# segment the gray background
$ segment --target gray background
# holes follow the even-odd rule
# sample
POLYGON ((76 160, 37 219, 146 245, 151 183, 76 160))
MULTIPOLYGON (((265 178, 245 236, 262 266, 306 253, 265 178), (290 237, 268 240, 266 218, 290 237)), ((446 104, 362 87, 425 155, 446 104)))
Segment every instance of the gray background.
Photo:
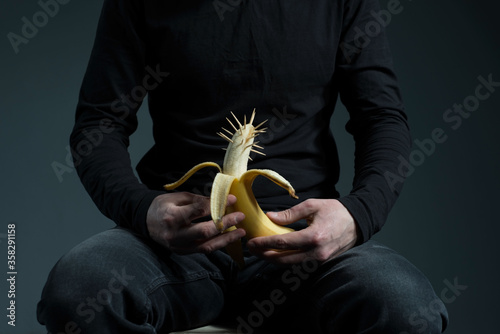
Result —
MULTIPOLYGON (((388 29, 395 62, 411 123, 413 138, 420 140, 429 139, 434 128, 442 128, 447 137, 415 170, 407 181, 405 188, 384 229, 375 237, 396 249, 414 263, 428 276, 439 295, 444 291, 450 296, 446 282, 456 282, 468 287, 447 304, 451 319, 448 333, 494 333, 498 313, 498 237, 499 233, 498 200, 499 177, 498 140, 500 87, 454 130, 444 121, 442 116, 448 108, 474 94, 479 75, 486 78, 492 73, 494 81, 500 81, 498 25, 499 2, 475 1, 458 1, 402 0, 403 12, 393 16, 388 29)), ((53 162, 66 164, 68 137, 72 126, 77 95, 90 53, 102 1, 72 1, 60 7, 59 13, 50 19, 27 44, 19 46, 19 53, 15 53, 7 38, 9 32, 20 34, 23 16, 30 18, 41 9, 36 1, 0 0, 0 145, 2 158, 0 168, 2 196, 0 202, 0 333, 44 333, 35 318, 36 304, 48 272, 57 259, 79 242, 114 224, 99 213, 81 186, 75 172, 65 172, 60 180, 52 168, 53 162), (6 275, 6 236, 8 223, 17 223, 17 315, 15 328, 6 325, 7 290, 6 275)), ((352 176, 352 140, 343 130, 348 117, 340 105, 332 122, 339 143, 342 160, 342 180, 339 186, 343 194, 348 191, 352 176)), ((149 116, 144 105, 140 114, 140 128, 132 138, 131 155, 135 164, 151 144, 149 116)), ((382 1, 382 7, 386 8, 387 1, 382 1)))

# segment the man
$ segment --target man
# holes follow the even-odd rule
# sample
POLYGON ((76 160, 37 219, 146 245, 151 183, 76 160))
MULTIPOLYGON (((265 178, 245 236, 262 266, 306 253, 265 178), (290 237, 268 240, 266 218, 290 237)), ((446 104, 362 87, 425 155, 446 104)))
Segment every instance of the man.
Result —
MULTIPOLYGON (((114 333, 167 333, 219 321, 235 324, 240 332, 252 333, 264 328, 279 333, 440 333, 447 326, 447 312, 425 277, 399 254, 369 239, 381 228, 401 189, 402 182, 390 182, 386 175, 397 175, 398 158, 407 156, 410 148, 409 132, 383 27, 388 17, 375 0, 268 1, 187 1, 105 0, 89 66, 82 87, 71 142, 80 179, 101 211, 116 222, 118 227, 94 236, 67 253, 52 270, 38 307, 38 318, 51 332, 114 333), (166 193, 161 186, 176 180, 193 165, 210 160, 222 161, 224 143, 216 134, 231 110, 240 119, 256 107, 258 121, 269 119, 269 131, 263 138, 267 157, 255 156, 250 168, 269 168, 280 173, 293 184, 301 201, 288 198, 285 191, 261 180, 253 185, 261 206, 275 223, 293 226, 297 231, 285 235, 256 238, 246 242, 246 267, 240 271, 223 248, 246 234, 241 228, 221 235, 209 217, 208 191, 214 176, 209 172, 192 178, 177 192, 166 193), (351 115, 346 128, 355 139, 355 176, 351 193, 341 197, 334 187, 339 177, 338 157, 329 124, 338 95, 351 115), (136 167, 142 183, 134 175, 127 152, 128 140, 137 127, 136 112, 147 93, 155 144, 136 167)), ((245 215, 236 211, 223 217, 224 228, 236 225, 245 215)), ((238 199, 229 196, 229 206, 238 199)))

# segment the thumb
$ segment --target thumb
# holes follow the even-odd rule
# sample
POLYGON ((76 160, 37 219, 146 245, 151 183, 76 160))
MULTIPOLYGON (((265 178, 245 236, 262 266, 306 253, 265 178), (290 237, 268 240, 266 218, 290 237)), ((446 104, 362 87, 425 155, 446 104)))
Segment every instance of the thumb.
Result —
POLYGON ((267 214, 268 218, 272 220, 275 223, 279 225, 287 225, 295 222, 302 219, 309 218, 314 212, 313 208, 309 205, 305 201, 291 208, 281 211, 277 212, 268 212, 267 214))

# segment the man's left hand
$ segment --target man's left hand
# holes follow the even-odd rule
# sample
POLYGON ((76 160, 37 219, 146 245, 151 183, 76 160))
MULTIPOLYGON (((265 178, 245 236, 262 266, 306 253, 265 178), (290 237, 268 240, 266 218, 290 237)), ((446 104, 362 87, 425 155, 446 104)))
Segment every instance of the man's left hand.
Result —
POLYGON ((248 241, 247 246, 252 253, 262 258, 276 263, 287 264, 299 263, 308 259, 313 259, 321 263, 333 258, 353 247, 356 243, 357 237, 357 226, 351 214, 337 199, 309 199, 291 208, 280 212, 267 212, 268 217, 278 225, 287 225, 302 219, 306 219, 309 226, 302 230, 285 234, 254 238, 248 241))

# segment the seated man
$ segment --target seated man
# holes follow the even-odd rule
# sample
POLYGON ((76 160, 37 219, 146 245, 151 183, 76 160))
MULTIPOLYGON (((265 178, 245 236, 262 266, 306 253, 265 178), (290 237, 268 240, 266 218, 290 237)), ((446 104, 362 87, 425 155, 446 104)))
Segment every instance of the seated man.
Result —
MULTIPOLYGON (((391 182, 386 175, 398 175, 399 157, 407 157, 412 144, 384 30, 373 14, 380 11, 376 0, 324 0, 299 2, 286 0, 204 1, 105 0, 95 44, 81 90, 71 142, 75 162, 81 181, 100 210, 118 225, 77 245, 55 265, 46 283, 38 309, 38 320, 53 333, 167 333, 218 322, 233 324, 244 334, 265 329, 279 333, 441 333, 447 325, 447 312, 424 275, 398 253, 370 239, 382 227, 401 190, 402 182, 391 182), (296 200, 263 178, 256 180, 253 189, 262 208, 276 224, 292 226, 297 232, 251 239, 245 245, 245 266, 241 270, 223 249, 246 235, 240 227, 222 235, 210 217, 210 189, 215 172, 208 170, 191 178, 175 192, 165 192, 161 186, 175 181, 194 165, 206 161, 222 162, 224 141, 216 135, 231 110, 239 120, 256 108, 258 122, 268 119, 268 131, 260 136, 267 156, 252 156, 251 169, 273 169, 290 181, 300 199, 296 200), (334 189, 339 177, 339 160, 329 122, 339 95, 351 116, 346 128, 355 140, 355 175, 351 193, 342 196, 334 189), (132 169, 127 149, 130 136, 137 127, 136 113, 147 94, 155 144, 137 166, 139 182, 132 169), (430 309, 425 320, 416 322, 413 315, 421 309, 430 309)), ((223 216, 223 229, 236 225, 246 217, 240 211, 223 216)), ((229 206, 239 199, 229 195, 229 206)))

